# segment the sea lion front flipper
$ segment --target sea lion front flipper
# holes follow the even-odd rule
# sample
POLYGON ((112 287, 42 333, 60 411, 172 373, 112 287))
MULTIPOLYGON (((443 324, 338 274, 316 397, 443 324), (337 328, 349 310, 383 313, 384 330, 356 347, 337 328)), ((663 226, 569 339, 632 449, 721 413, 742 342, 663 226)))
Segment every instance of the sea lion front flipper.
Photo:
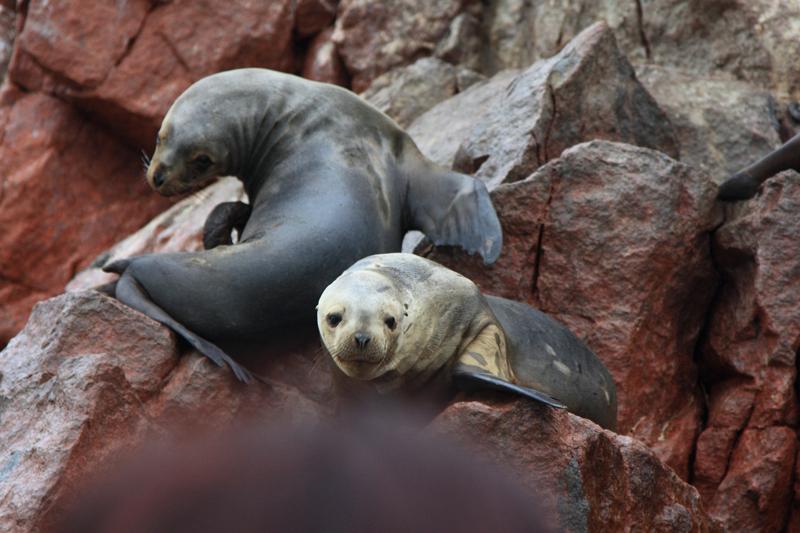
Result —
POLYGON ((152 301, 147 293, 129 272, 123 272, 116 286, 116 298, 130 307, 139 311, 170 328, 182 337, 201 353, 209 358, 216 364, 221 367, 227 364, 239 380, 246 383, 251 383, 253 379, 248 371, 230 358, 227 354, 214 344, 200 337, 175 320, 171 316, 152 301))
POLYGON ((458 363, 454 369, 452 377, 454 382, 458 388, 467 392, 483 389, 488 389, 505 391, 509 391, 541 402, 553 407, 558 408, 565 409, 566 405, 544 393, 533 389, 514 384, 492 375, 484 372, 478 368, 458 363))
POLYGON ((515 384, 516 379, 508 361, 508 355, 505 331, 495 322, 487 324, 466 346, 460 348, 460 354, 452 369, 452 378, 457 387, 463 390, 470 391, 484 388, 510 391, 558 408, 567 408, 564 404, 543 392, 527 387, 515 384))
POLYGON ((502 229, 485 185, 479 180, 457 172, 441 171, 432 176, 426 176, 410 180, 406 209, 411 227, 424 233, 436 245, 457 245, 472 253, 479 252, 487 265, 496 261, 502 248, 502 229))
POLYGON ((208 216, 204 224, 203 233, 203 243, 206 250, 212 249, 221 245, 228 245, 232 244, 231 232, 235 229, 240 237, 251 213, 251 206, 243 202, 226 202, 216 205, 208 216))

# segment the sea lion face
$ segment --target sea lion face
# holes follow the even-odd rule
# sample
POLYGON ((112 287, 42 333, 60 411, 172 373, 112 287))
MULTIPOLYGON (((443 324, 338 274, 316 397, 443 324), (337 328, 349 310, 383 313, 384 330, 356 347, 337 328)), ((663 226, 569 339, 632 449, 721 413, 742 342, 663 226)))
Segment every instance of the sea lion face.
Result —
POLYGON ((207 184, 218 176, 227 175, 229 154, 225 146, 226 140, 220 137, 224 130, 219 123, 220 118, 214 109, 198 109, 189 102, 179 98, 164 118, 156 140, 156 148, 152 158, 148 165, 146 176, 149 185, 156 191, 166 197, 198 189, 207 184))
POLYGON ((390 280, 376 272, 366 271, 357 271, 344 274, 327 287, 320 298, 317 310, 318 326, 324 345, 339 368, 348 376, 362 380, 372 380, 393 369, 395 365, 394 355, 404 316, 404 309, 397 290, 390 280))

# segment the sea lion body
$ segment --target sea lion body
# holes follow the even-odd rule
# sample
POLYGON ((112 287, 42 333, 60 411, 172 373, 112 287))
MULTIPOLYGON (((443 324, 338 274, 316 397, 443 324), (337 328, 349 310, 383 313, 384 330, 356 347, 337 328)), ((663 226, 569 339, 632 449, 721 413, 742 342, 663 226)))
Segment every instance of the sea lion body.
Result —
POLYGON ((341 371, 351 379, 370 384, 379 392, 417 390, 431 383, 445 380, 462 389, 491 388, 509 390, 555 406, 567 407, 570 411, 611 429, 616 427, 616 389, 610 374, 596 355, 566 327, 548 316, 522 303, 482 294, 472 281, 436 263, 414 255, 390 253, 368 257, 356 263, 324 290, 318 305, 318 327, 326 348, 341 371))
MULTIPOLYGON (((399 250, 405 232, 417 228, 440 244, 454 244, 482 254, 488 263, 498 256, 502 238, 499 224, 484 184, 473 178, 440 168, 423 157, 409 137, 393 121, 350 92, 337 87, 263 69, 244 69, 212 75, 197 82, 178 98, 165 117, 146 178, 158 192, 168 195, 190 190, 218 175, 233 175, 242 179, 252 207, 242 220, 230 224, 241 229, 239 242, 199 252, 143 255, 110 265, 106 269, 122 274, 115 294, 124 302, 169 325, 217 363, 222 357, 206 339, 259 338, 280 326, 309 318, 320 293, 339 273, 363 256, 399 250)), ((207 240, 219 244, 219 235, 207 240)))

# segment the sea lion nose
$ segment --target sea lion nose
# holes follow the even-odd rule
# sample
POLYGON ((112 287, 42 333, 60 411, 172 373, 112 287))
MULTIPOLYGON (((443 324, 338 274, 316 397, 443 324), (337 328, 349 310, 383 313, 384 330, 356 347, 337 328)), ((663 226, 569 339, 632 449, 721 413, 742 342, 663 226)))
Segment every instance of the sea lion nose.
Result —
POLYGON ((161 187, 164 183, 166 181, 166 177, 164 172, 163 167, 158 167, 155 171, 153 177, 153 182, 156 187, 161 187))
POLYGON ((364 333, 355 333, 354 337, 358 345, 361 349, 365 348, 369 342, 371 337, 368 335, 364 333))

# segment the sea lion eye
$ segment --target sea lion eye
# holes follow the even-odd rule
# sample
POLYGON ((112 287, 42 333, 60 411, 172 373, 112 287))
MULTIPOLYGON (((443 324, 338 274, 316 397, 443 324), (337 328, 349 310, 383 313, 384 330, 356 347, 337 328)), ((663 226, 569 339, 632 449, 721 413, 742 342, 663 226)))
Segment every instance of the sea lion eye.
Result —
POLYGON ((396 321, 394 317, 389 317, 384 320, 386 325, 390 330, 394 330, 396 327, 396 321))
POLYGON ((206 170, 214 163, 207 155, 201 154, 196 157, 191 161, 191 165, 197 170, 201 172, 206 170))
POLYGON ((341 322, 342 318, 340 314, 336 313, 332 313, 327 316, 327 321, 330 326, 330 327, 334 328, 341 322))

